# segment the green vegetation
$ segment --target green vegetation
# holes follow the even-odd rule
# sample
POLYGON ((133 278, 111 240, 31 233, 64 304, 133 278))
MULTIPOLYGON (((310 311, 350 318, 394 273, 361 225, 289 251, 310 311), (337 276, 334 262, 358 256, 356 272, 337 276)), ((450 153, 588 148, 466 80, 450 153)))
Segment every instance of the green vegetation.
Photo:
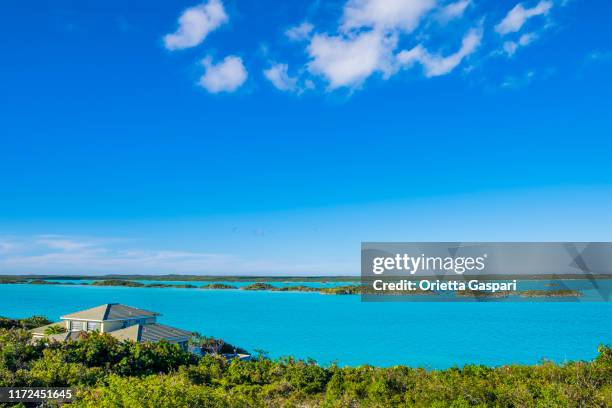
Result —
POLYGON ((219 283, 214 283, 212 284, 204 285, 199 288, 203 289, 237 289, 237 287, 235 286, 219 283))
POLYGON ((93 286, 114 286, 133 287, 156 288, 186 288, 190 289, 197 288, 197 286, 189 284, 168 284, 158 283, 144 284, 140 282, 136 281, 128 280, 112 279, 110 280, 106 280, 96 281, 91 284, 93 286))
POLYGON ((136 287, 145 287, 146 285, 142 283, 134 281, 126 280, 110 279, 112 280, 106 280, 96 281, 91 284, 93 286, 115 286, 136 287))
MULTIPOLYGON (((141 288, 222 289, 238 289, 256 291, 301 292, 317 292, 322 294, 341 295, 352 295, 363 294, 382 295, 375 291, 369 286, 364 286, 357 284, 345 285, 333 287, 314 287, 303 285, 274 286, 267 282, 259 281, 239 288, 225 283, 213 283, 202 286, 198 286, 186 283, 182 284, 151 283, 147 284, 131 279, 106 279, 93 282, 91 286, 117 286, 141 288)), ((555 290, 530 290, 514 292, 506 291, 499 291, 494 293, 485 291, 471 290, 456 291, 456 295, 460 297, 471 297, 477 299, 500 299, 515 295, 530 298, 574 298, 583 296, 581 291, 565 289, 555 290)), ((65 283, 37 279, 29 281, 20 279, 0 278, 0 283, 26 283, 37 284, 67 284, 65 283), (2 282, 2 279, 7 279, 7 282, 2 282)), ((387 291, 383 295, 437 295, 435 291, 427 291, 418 290, 414 291, 399 291, 395 292, 387 291)), ((240 281, 241 277, 229 277, 228 280, 240 281)), ((196 277, 192 281, 204 280, 209 277, 196 277)), ((282 277, 284 283, 290 283, 287 277, 282 277)), ((176 278, 180 275, 167 275, 163 277, 171 277, 176 278)), ((272 282, 278 282, 281 278, 271 279, 272 282)), ((317 281, 310 277, 302 280, 317 281)), ((66 283, 71 284, 86 285, 86 283, 66 283)), ((333 282, 333 278, 326 278, 333 282)))
POLYGON ((13 277, 0 277, 0 284, 23 284, 28 283, 28 279, 24 279, 13 277))
POLYGON ((323 293, 327 288, 320 288, 307 286, 303 285, 281 286, 274 286, 270 284, 266 283, 255 283, 243 287, 240 289, 247 290, 264 290, 280 292, 316 292, 323 293))
MULTIPOLYGON (((129 280, 134 281, 143 280, 166 281, 192 281, 215 282, 223 281, 230 282, 276 282, 281 283, 304 282, 318 282, 322 283, 335 282, 344 282, 355 283, 360 282, 360 276, 233 276, 189 275, 172 274, 166 275, 115 275, 90 276, 86 275, 22 275, 18 276, 10 275, 0 275, 0 283, 27 283, 31 280, 60 280, 64 281, 71 280, 75 281, 96 279, 103 280, 129 280)), ((612 272, 603 274, 568 274, 560 275, 554 274, 520 275, 520 280, 548 280, 553 281, 595 279, 612 279, 612 272)), ((517 279, 517 275, 464 275, 464 279, 495 280, 510 280, 517 279)), ((439 279, 453 279, 450 275, 439 279)), ((414 280, 421 277, 413 277, 414 280)))
POLYGON ((559 290, 528 290, 519 292, 519 295, 523 297, 580 297, 583 295, 581 291, 565 289, 561 289, 559 290))
MULTIPOLYGON (((38 279, 35 279, 28 282, 29 284, 44 285, 73 285, 76 283, 68 282, 59 282, 55 281, 38 279)), ((85 284, 87 283, 82 283, 85 284)))
POLYGON ((583 295, 581 291, 564 289, 562 290, 529 290, 513 292, 511 291, 504 291, 492 292, 473 290, 459 290, 455 292, 457 296, 465 297, 486 298, 505 298, 511 295, 517 295, 523 297, 531 297, 535 298, 540 297, 579 297, 583 295))
POLYGON ((66 327, 59 324, 55 324, 57 325, 52 325, 48 327, 44 330, 44 335, 48 336, 51 335, 64 333, 67 331, 66 327))
POLYGON ((238 353, 245 354, 249 354, 246 350, 228 343, 221 339, 202 335, 198 333, 194 333, 194 334, 189 341, 190 345, 199 348, 201 353, 210 355, 229 354, 234 354, 238 353))
POLYGON ((364 292, 364 287, 357 285, 349 285, 345 286, 341 286, 326 288, 321 288, 319 293, 326 294, 343 295, 347 295, 360 294, 364 292))
POLYGON ((475 290, 471 290, 458 290, 455 292, 457 296, 463 297, 486 298, 491 298, 495 299, 500 298, 506 298, 513 293, 510 291, 500 291, 494 292, 475 290))
MULTIPOLYGON (((146 284, 135 280, 119 279, 107 279, 93 282, 90 286, 111 286, 141 288, 159 288, 208 289, 229 289, 281 291, 304 292, 317 292, 325 294, 359 294, 361 290, 359 285, 350 285, 331 288, 323 288, 311 287, 303 285, 297 285, 281 286, 277 287, 265 282, 258 282, 238 288, 238 287, 222 283, 214 283, 202 286, 198 286, 190 284, 176 284, 154 283, 146 284)), ((66 284, 64 283, 41 280, 36 280, 31 282, 35 284, 66 284)), ((69 283, 67 284, 86 285, 86 283, 69 283)))
POLYGON ((279 292, 316 292, 324 294, 334 294, 338 295, 357 294, 361 294, 362 287, 358 285, 349 285, 325 288, 300 285, 278 286, 274 286, 268 283, 258 282, 239 288, 243 290, 263 290, 279 292))
POLYGON ((192 289, 197 288, 197 286, 189 284, 170 284, 156 283, 152 283, 154 284, 149 284, 145 285, 145 287, 154 288, 175 288, 192 289))
MULTIPOLYGON (((280 282, 284 283, 299 282, 359 282, 360 276, 258 276, 221 276, 199 275, 190 275, 170 274, 168 275, 108 275, 96 276, 95 279, 106 280, 144 280, 167 281, 204 281, 215 282, 219 281, 236 282, 280 282)), ((91 280, 93 276, 81 275, 20 275, 18 278, 10 275, 0 275, 0 284, 5 279, 10 281, 19 280, 19 283, 26 283, 30 280, 34 279, 47 280, 91 280)))
MULTIPOLYGON (((178 275, 150 276, 146 275, 108 275, 108 277, 120 276, 122 279, 113 278, 94 281, 91 286, 118 286, 140 288, 171 288, 194 289, 236 289, 260 291, 295 292, 317 292, 322 294, 343 295, 353 295, 362 294, 383 295, 383 294, 372 289, 371 286, 359 284, 353 277, 225 277, 221 279, 238 282, 248 280, 256 282, 240 287, 217 282, 201 286, 185 283, 181 284, 161 283, 143 283, 138 281, 142 279, 158 279, 163 280, 178 279, 188 281, 200 281, 217 280, 221 277, 178 275), (268 282, 292 283, 297 281, 324 282, 335 282, 344 281, 354 283, 335 287, 315 287, 303 285, 296 285, 274 286, 268 282)), ((513 292, 505 291, 492 292, 473 290, 456 291, 456 295, 460 297, 470 297, 478 299, 500 299, 515 295, 531 298, 573 298, 580 297, 584 294, 577 290, 560 289, 556 290, 530 290, 513 292)), ((58 277, 29 280, 31 277, 20 279, 8 277, 0 277, 0 283, 27 283, 45 285, 71 284, 78 285, 88 285, 77 281, 86 277, 60 277, 64 279, 74 279, 75 283, 56 282, 52 279, 61 279, 58 277)), ((438 295, 435 291, 413 290, 415 291, 385 291, 384 295, 438 295)), ((558 286, 558 283, 549 283, 545 286, 558 286)))
POLYGON ((44 326, 52 323, 53 322, 42 316, 33 316, 28 318, 22 319, 13 319, 2 317, 0 317, 0 329, 19 329, 30 330, 35 328, 44 326))
POLYGON ((350 285, 326 288, 305 286, 305 285, 282 286, 276 287, 267 283, 255 283, 243 287, 240 289, 247 290, 265 290, 279 292, 316 292, 324 294, 334 294, 339 295, 356 294, 360 294, 362 290, 362 287, 358 285, 350 285))
POLYGON ((270 290, 275 289, 273 288, 275 287, 270 284, 266 283, 256 283, 252 284, 241 287, 242 290, 270 290))
POLYGON ((270 290, 284 292, 288 291, 311 292, 320 292, 321 288, 312 287, 301 285, 295 285, 291 286, 287 286, 275 287, 270 290))
MULTIPOLYGON (((271 360, 261 357, 254 361, 227 360, 221 356, 209 355, 199 358, 168 343, 141 344, 128 341, 120 341, 108 335, 92 333, 81 340, 64 342, 32 342, 27 329, 38 317, 24 320, 0 319, 9 326, 0 330, 0 386, 72 386, 78 389, 77 398, 70 407, 149 407, 154 408, 191 407, 381 407, 609 407, 612 403, 612 347, 600 346, 598 355, 593 361, 558 364, 547 362, 532 366, 512 365, 495 368, 473 365, 442 370, 429 370, 399 366, 384 368, 365 366, 358 367, 318 366, 314 361, 301 361, 288 358, 271 360)), ((202 337, 202 345, 218 351, 224 347, 219 341, 202 337)))

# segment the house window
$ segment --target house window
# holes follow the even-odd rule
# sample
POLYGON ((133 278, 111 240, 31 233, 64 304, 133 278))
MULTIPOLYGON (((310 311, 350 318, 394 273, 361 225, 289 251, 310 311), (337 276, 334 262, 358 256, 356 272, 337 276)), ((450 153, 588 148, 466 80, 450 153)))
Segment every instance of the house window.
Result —
POLYGON ((79 331, 84 330, 84 326, 82 321, 72 321, 71 324, 71 330, 74 331, 79 331))
POLYGON ((100 323, 96 322, 87 322, 87 331, 99 331, 100 329, 100 323))

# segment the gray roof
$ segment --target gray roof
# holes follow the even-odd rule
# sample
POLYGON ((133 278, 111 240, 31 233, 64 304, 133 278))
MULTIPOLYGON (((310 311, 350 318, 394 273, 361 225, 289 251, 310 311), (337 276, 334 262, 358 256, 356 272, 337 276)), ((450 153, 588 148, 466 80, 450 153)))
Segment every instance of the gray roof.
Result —
POLYGON ((192 334, 192 332, 156 323, 149 324, 141 325, 140 324, 127 327, 127 328, 117 330, 107 333, 121 340, 129 340, 141 342, 156 342, 162 340, 179 340, 188 339, 192 334))
POLYGON ((128 306, 115 303, 111 303, 102 305, 81 311, 65 315, 60 318, 65 319, 77 319, 98 321, 113 320, 121 320, 139 317, 150 317, 159 315, 159 313, 149 311, 128 306))

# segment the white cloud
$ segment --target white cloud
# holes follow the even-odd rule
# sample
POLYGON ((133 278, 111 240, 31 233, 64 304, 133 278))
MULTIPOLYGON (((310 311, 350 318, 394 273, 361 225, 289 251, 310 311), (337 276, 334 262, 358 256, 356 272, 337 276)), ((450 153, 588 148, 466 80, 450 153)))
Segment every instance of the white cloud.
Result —
POLYGON ((519 76, 509 76, 505 78, 501 85, 502 88, 509 89, 517 89, 522 88, 528 85, 535 77, 535 71, 526 71, 523 75, 519 76))
POLYGON ((509 56, 514 55, 519 48, 527 45, 539 37, 534 33, 526 33, 519 37, 518 41, 508 41, 504 42, 503 48, 505 53, 509 56))
POLYGON ((436 13, 436 17, 440 22, 445 23, 458 18, 462 17, 464 13, 468 6, 470 6, 472 0, 460 0, 455 2, 448 4, 444 6, 436 13))
POLYGON ((524 8, 522 3, 517 4, 514 8, 510 10, 503 20, 495 26, 495 30, 501 35, 504 35, 520 31, 521 29, 528 19, 536 16, 548 14, 553 5, 552 1, 548 0, 541 0, 537 5, 532 8, 524 8))
POLYGON ((55 235, 45 235, 38 237, 36 243, 44 246, 48 248, 53 249, 64 251, 74 251, 97 246, 98 243, 88 240, 82 238, 77 240, 55 235))
POLYGON ((595 61, 605 61, 612 60, 612 51, 601 51, 597 50, 599 51, 594 51, 588 54, 587 56, 587 60, 592 62, 595 61))
POLYGON ((20 256, 25 254, 34 256, 43 253, 54 253, 69 256, 76 253, 87 253, 91 254, 95 253, 99 254, 103 251, 102 246, 117 240, 108 239, 104 241, 88 237, 72 237, 61 235, 38 235, 30 236, 25 238, 20 236, 6 238, 0 241, 0 252, 3 251, 11 256, 20 256))
POLYGON ((464 58, 476 51, 482 40, 482 28, 473 28, 464 37, 462 41, 462 45, 458 51, 445 57, 440 55, 432 54, 426 49, 422 45, 418 45, 410 50, 405 50, 398 53, 397 58, 398 63, 402 66, 408 68, 412 66, 416 63, 420 63, 424 69, 426 77, 432 77, 444 75, 449 73, 461 63, 464 58))
POLYGON ((317 34, 312 39, 307 50, 311 58, 308 68, 311 73, 321 75, 329 81, 329 89, 335 89, 341 87, 350 87, 357 86, 375 72, 381 72, 388 75, 392 68, 392 52, 396 45, 398 39, 393 35, 386 35, 378 31, 370 31, 350 36, 329 36, 325 34, 317 34))
POLYGON ((0 244, 9 243, 12 251, 3 253, 0 257, 0 270, 7 274, 70 274, 89 275, 112 274, 167 274, 171 273, 202 274, 264 275, 293 273, 298 274, 327 273, 334 270, 348 273, 351 269, 347 264, 333 263, 325 264, 321 263, 297 262, 294 258, 288 261, 283 259, 261 259, 251 256, 245 257, 237 255, 202 251, 188 251, 173 249, 147 249, 125 246, 130 240, 65 236, 54 235, 52 236, 21 236, 17 238, 2 238, 0 244), (57 247, 44 244, 40 240, 52 239, 56 242, 76 243, 81 242, 88 244, 81 247, 69 245, 69 250, 61 244, 57 247))
POLYGON ((105 273, 141 273, 149 271, 151 273, 193 273, 234 268, 237 261, 230 256, 218 254, 172 251, 138 250, 140 249, 114 250, 102 247, 97 250, 51 251, 33 254, 19 253, 0 259, 0 267, 9 273, 60 273, 98 274, 105 273))
POLYGON ((0 240, 0 253, 7 253, 11 252, 17 248, 16 244, 8 240, 0 240))
POLYGON ((208 57, 201 61, 205 68, 205 73, 200 79, 199 84, 211 93, 228 92, 232 92, 239 88, 246 80, 248 75, 241 58, 236 56, 228 56, 221 62, 213 65, 212 58, 208 57))
POLYGON ((286 64, 278 63, 265 70, 264 71, 264 76, 278 89, 282 91, 297 91, 297 78, 289 76, 288 71, 288 65, 286 64))
POLYGON ((518 43, 513 41, 506 41, 503 45, 504 52, 509 56, 513 56, 519 47, 518 43))
POLYGON ((347 31, 357 28, 370 27, 377 29, 400 29, 407 32, 414 30, 417 26, 422 16, 436 5, 436 0, 348 0, 344 8, 341 29, 347 31))
POLYGON ((164 38, 165 47, 170 50, 176 50, 188 48, 196 46, 202 43, 208 34, 216 29, 228 21, 228 17, 220 0, 209 0, 208 2, 186 9, 179 18, 179 27, 174 33, 166 35, 164 38))
POLYGON ((285 35, 292 41, 300 41, 307 40, 315 27, 312 24, 307 22, 304 22, 299 25, 292 27, 285 31, 285 35))
MULTIPOLYGON (((400 36, 415 30, 425 15, 437 5, 437 0, 348 0, 344 7, 337 34, 313 34, 306 51, 310 57, 307 67, 311 74, 323 77, 328 83, 328 89, 332 90, 343 87, 355 88, 362 84, 368 77, 378 73, 385 79, 395 74, 399 69, 418 63, 423 66, 426 78, 448 74, 479 47, 482 37, 482 27, 471 30, 464 36, 461 48, 453 54, 446 56, 430 53, 422 44, 394 56, 400 36)), ((446 21, 461 16, 470 5, 472 0, 457 0, 440 8, 438 15, 431 17, 446 21)))

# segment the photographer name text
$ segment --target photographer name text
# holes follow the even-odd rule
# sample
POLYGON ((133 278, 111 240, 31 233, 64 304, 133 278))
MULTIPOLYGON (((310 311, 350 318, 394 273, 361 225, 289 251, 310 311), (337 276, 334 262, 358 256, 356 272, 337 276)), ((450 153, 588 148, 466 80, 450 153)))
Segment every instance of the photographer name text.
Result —
POLYGON ((469 290, 474 291, 489 292, 493 293, 503 291, 517 291, 517 280, 506 282, 492 282, 475 280, 463 281, 452 280, 446 281, 423 279, 418 281, 403 279, 395 281, 390 281, 379 279, 372 282, 372 287, 375 291, 382 292, 387 291, 391 292, 404 291, 462 291, 469 290))

